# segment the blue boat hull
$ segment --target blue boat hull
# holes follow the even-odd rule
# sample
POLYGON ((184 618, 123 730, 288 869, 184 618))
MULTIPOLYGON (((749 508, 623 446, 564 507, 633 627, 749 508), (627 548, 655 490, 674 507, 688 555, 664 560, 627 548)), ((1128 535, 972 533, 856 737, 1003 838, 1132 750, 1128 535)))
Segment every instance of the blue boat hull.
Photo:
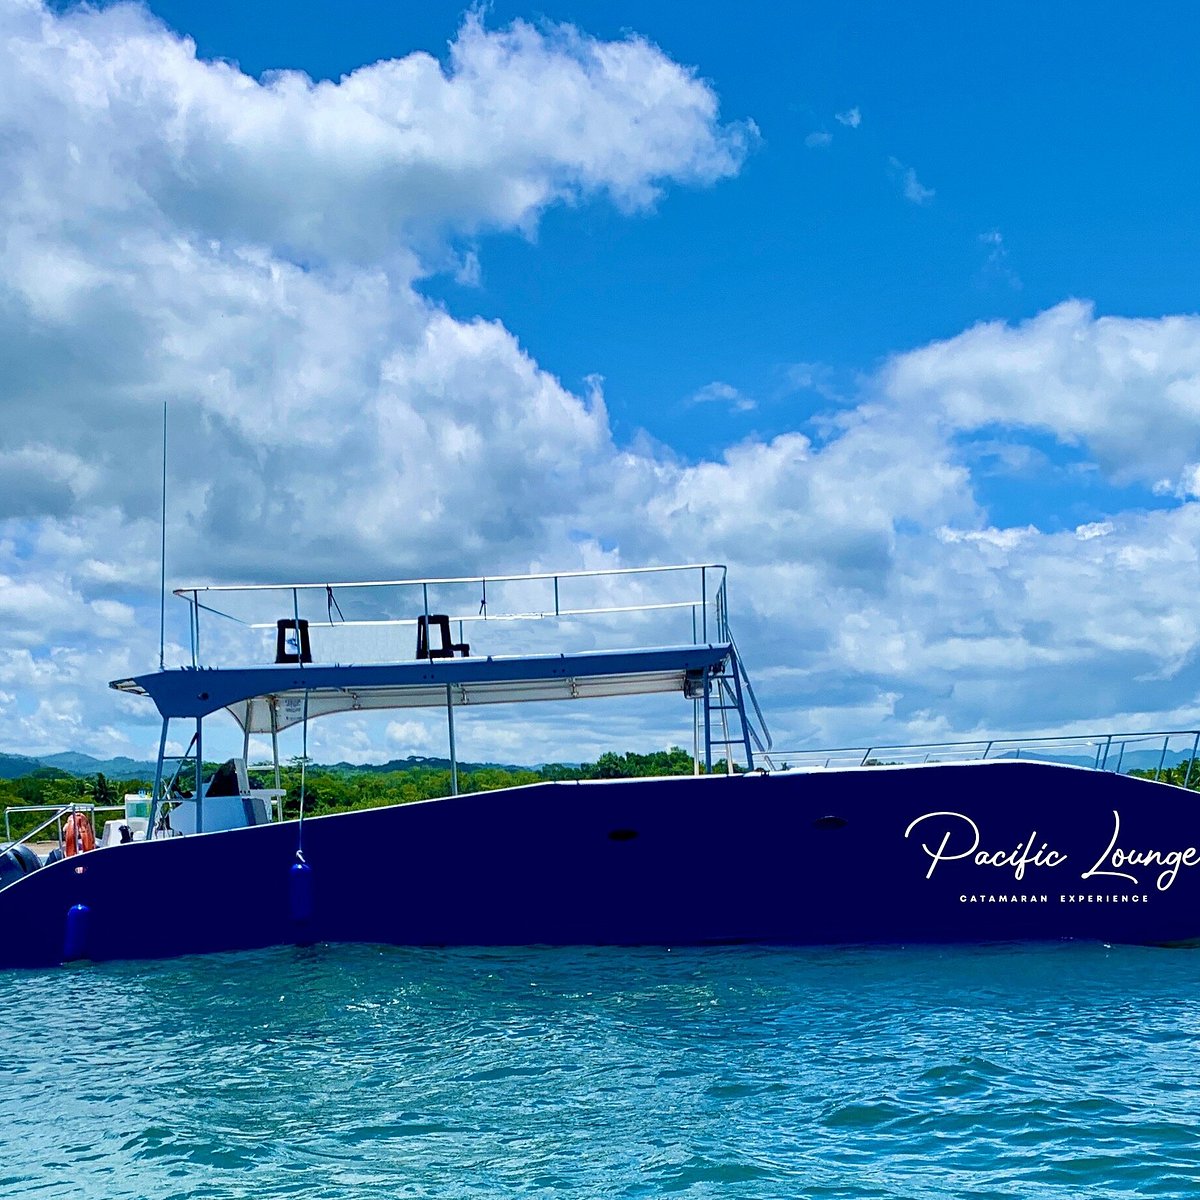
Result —
POLYGON ((299 826, 293 822, 102 849, 42 868, 0 891, 0 967, 45 967, 69 959, 135 959, 246 949, 293 942, 353 941, 401 944, 693 944, 743 942, 794 944, 965 942, 1075 938, 1134 943, 1180 943, 1200 938, 1200 801, 1189 792, 1142 780, 1050 764, 1011 762, 765 775, 548 784, 309 819, 303 825, 303 867, 297 859, 299 826))

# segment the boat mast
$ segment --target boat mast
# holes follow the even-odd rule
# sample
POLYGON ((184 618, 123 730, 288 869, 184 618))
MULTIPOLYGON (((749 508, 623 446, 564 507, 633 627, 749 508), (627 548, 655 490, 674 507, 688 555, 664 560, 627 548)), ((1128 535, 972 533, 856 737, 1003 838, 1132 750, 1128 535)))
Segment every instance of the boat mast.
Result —
POLYGON ((163 401, 163 408, 162 489, 160 568, 160 640, 159 669, 163 671, 165 664, 165 616, 166 594, 166 524, 167 502, 167 402, 163 401))

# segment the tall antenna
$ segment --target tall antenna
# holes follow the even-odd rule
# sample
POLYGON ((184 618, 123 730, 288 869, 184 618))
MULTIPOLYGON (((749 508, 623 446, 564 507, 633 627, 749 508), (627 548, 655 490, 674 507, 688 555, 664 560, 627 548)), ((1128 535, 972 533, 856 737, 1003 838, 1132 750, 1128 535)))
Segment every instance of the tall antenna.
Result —
POLYGON ((163 671, 165 664, 165 610, 166 588, 166 523, 167 489, 167 401, 163 405, 162 493, 160 573, 160 640, 159 669, 163 671))

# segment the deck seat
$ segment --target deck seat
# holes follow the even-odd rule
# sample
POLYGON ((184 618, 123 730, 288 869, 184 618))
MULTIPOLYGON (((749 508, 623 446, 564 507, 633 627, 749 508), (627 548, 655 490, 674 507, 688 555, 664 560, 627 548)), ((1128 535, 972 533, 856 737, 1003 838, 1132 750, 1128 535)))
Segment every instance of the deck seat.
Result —
POLYGON ((417 658, 430 660, 452 658, 457 654, 467 658, 470 652, 469 643, 453 643, 449 616, 445 614, 423 614, 417 618, 417 658), (439 634, 440 646, 436 649, 430 644, 429 629, 431 625, 436 628, 439 634))

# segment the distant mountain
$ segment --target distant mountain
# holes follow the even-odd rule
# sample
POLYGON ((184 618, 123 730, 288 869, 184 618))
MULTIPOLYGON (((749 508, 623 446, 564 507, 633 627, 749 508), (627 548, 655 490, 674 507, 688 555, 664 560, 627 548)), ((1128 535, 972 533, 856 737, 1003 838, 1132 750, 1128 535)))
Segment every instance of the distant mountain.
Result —
MULTIPOLYGON (((385 773, 422 768, 437 770, 449 770, 451 765, 449 759, 411 755, 403 759, 394 759, 382 764, 360 764, 343 761, 321 767, 322 769, 347 773, 385 773)), ((482 769, 498 769, 511 771, 524 770, 530 768, 509 764, 465 762, 458 762, 459 771, 470 771, 482 769)))
MULTIPOLYGON (((0 779, 12 779, 49 769, 76 776, 92 777, 99 773, 116 780, 153 779, 155 763, 121 756, 103 760, 78 752, 67 752, 37 757, 0 752, 0 779)), ((348 775, 390 773, 418 768, 448 771, 451 763, 446 758, 411 755, 377 764, 341 761, 331 764, 311 764, 316 768, 348 775)), ((1119 745, 1110 746, 1107 766, 1111 771, 1119 762, 1122 773, 1135 769, 1152 771, 1159 766, 1162 750, 1158 749, 1127 750, 1121 757, 1119 745)), ((1095 757, 1072 754, 1069 750, 1033 753, 1031 748, 1022 752, 1020 757, 1038 758, 1067 765, 1094 766, 1095 757)), ((532 768, 522 764, 459 761, 459 770, 465 772, 487 769, 514 771, 537 769, 550 765, 577 769, 578 763, 537 764, 532 768)), ((1162 761, 1164 767, 1173 767, 1190 758, 1189 751, 1170 750, 1162 761)), ((1012 758, 1013 753, 997 753, 994 758, 1012 758)), ((252 768, 263 769, 263 764, 252 764, 252 768)))
POLYGON ((0 778, 11 779, 22 777, 42 768, 44 764, 38 759, 25 756, 0 753, 0 778))
POLYGON ((92 776, 99 773, 120 779, 152 777, 155 772, 155 763, 136 760, 123 756, 103 760, 78 752, 64 752, 45 756, 38 761, 43 765, 57 768, 76 776, 92 776))
MULTIPOLYGON (((1155 770, 1161 764, 1163 768, 1172 768, 1188 760, 1191 756, 1191 751, 1170 751, 1163 758, 1161 747, 1157 750, 1126 751, 1122 756, 1119 744, 1115 743, 1110 748, 1105 766, 1107 770, 1115 770, 1119 764, 1121 773, 1127 773, 1132 770, 1155 770)), ((1018 755, 1008 752, 996 753, 990 757, 998 759, 1011 759, 1015 757, 1093 768, 1098 763, 1095 755, 1079 756, 1063 751, 1036 751, 1033 747, 1018 755)))
MULTIPOLYGON (((81 752, 62 752, 40 757, 0 753, 0 778, 16 778, 50 768, 73 776, 90 777, 101 773, 109 778, 121 780, 154 778, 155 763, 121 756, 103 760, 81 752)), ((423 768, 449 771, 449 759, 412 755, 402 759, 396 759, 380 764, 359 764, 343 761, 333 764, 312 764, 320 769, 349 774, 375 774, 423 768)), ((467 772, 488 767, 514 771, 528 768, 508 764, 459 762, 459 770, 467 772)), ((263 764, 251 764, 261 770, 263 764)))

